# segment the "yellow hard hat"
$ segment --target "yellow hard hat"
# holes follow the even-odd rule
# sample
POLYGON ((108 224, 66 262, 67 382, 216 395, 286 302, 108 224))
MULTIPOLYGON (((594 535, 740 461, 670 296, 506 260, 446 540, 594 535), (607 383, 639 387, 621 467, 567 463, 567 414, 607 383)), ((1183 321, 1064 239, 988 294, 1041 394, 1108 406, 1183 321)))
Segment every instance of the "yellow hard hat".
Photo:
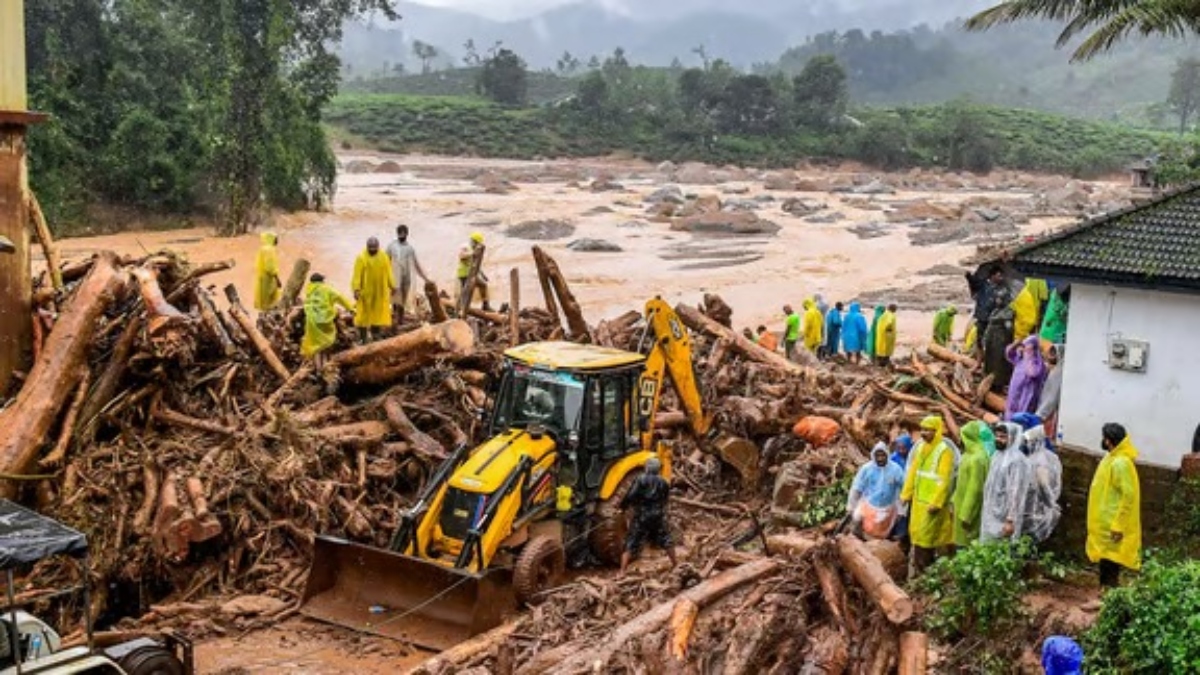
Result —
POLYGON ((473 232, 470 236, 470 241, 481 244, 484 242, 484 237, 482 233, 478 232, 473 232))

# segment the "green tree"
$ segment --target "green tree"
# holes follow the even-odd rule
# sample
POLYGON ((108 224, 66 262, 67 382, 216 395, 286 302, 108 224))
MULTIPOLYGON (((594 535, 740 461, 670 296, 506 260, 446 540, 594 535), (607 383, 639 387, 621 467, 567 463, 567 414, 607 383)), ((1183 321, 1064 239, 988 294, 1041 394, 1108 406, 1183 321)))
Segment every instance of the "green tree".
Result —
POLYGON ((727 84, 722 94, 717 117, 718 129, 725 133, 757 135, 767 135, 778 131, 781 127, 780 108, 776 93, 768 79, 760 75, 739 75, 732 78, 727 84))
POLYGON ((598 72, 593 71, 587 75, 580 81, 577 92, 577 103, 584 115, 592 122, 602 121, 605 117, 605 112, 608 106, 610 98, 609 85, 603 76, 598 72))
POLYGON ((557 71, 560 75, 569 76, 574 74, 580 69, 581 65, 580 60, 568 51, 564 51, 563 55, 558 59, 556 65, 557 71))
POLYGON ((468 39, 464 44, 464 48, 465 54, 463 58, 464 64, 468 67, 474 67, 479 66, 481 62, 481 58, 479 55, 473 39, 468 39))
POLYGON ((1046 20, 1065 24, 1057 40, 1057 46, 1062 47, 1081 35, 1086 35, 1072 55, 1072 60, 1086 60, 1110 49, 1119 42, 1134 34, 1147 35, 1161 35, 1178 38, 1195 34, 1199 27, 1196 2, 1191 0, 1007 0, 970 18, 965 25, 972 30, 985 30, 997 25, 1028 20, 1046 20))
POLYGON ((481 93, 496 102, 508 105, 522 105, 526 102, 528 87, 528 75, 525 61, 513 51, 502 48, 484 62, 479 77, 478 85, 481 93))
POLYGON ((845 114, 848 102, 848 96, 845 71, 834 56, 824 55, 811 58, 801 73, 793 79, 793 93, 797 119, 802 125, 819 130, 826 130, 837 124, 845 114))
POLYGON ((421 61, 422 74, 430 74, 432 61, 439 55, 439 50, 434 46, 419 40, 414 40, 412 47, 412 51, 415 57, 421 61))
POLYGON ((1173 113, 1179 118, 1179 134, 1184 134, 1187 130, 1189 121, 1200 108, 1200 59, 1189 58, 1179 60, 1172 75, 1167 102, 1173 113))

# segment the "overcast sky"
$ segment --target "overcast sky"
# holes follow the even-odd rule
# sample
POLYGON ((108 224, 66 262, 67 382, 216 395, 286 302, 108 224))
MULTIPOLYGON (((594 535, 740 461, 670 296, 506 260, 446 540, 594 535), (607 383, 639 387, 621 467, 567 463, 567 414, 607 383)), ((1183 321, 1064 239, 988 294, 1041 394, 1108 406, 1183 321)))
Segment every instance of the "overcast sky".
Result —
MULTIPOLYGON (((534 15, 549 8, 559 5, 566 4, 576 0, 420 0, 417 4, 451 8, 500 19, 520 18, 534 15)), ((598 3, 619 11, 624 9, 624 0, 603 0, 598 3)), ((399 9, 403 14, 403 3, 399 9)))

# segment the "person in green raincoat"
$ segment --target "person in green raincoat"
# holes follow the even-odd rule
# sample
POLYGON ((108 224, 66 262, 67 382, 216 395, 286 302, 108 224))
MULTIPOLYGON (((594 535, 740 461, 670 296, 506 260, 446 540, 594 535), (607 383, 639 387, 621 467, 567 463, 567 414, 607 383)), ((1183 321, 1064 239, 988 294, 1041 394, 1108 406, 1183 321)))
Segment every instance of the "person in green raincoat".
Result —
POLYGON ((989 460, 996 454, 997 450, 995 435, 991 427, 984 423, 980 433, 980 438, 989 460))
POLYGON ((921 440, 910 454, 906 479, 901 495, 901 501, 909 505, 909 530, 911 543, 910 578, 917 576, 935 561, 938 550, 951 546, 954 541, 953 517, 949 505, 958 451, 944 439, 944 422, 940 416, 929 416, 921 421, 921 440))
POLYGON ((952 336, 955 317, 957 313, 957 308, 951 304, 938 311, 935 315, 933 327, 933 339, 936 344, 943 346, 948 346, 952 336))
POLYGON ((1039 335, 1042 342, 1048 344, 1062 344, 1065 340, 1066 336, 1068 312, 1068 302, 1056 287, 1051 293, 1040 330, 1039 335))
POLYGON ((869 360, 873 363, 875 355, 877 334, 878 325, 886 310, 883 305, 877 305, 874 310, 874 315, 869 329, 865 346, 865 350, 869 360))
POLYGON ((983 440, 984 429, 990 431, 984 422, 976 420, 965 425, 960 432, 963 448, 952 498, 954 521, 954 544, 958 547, 965 547, 979 539, 982 513, 983 494, 990 461, 983 440))
POLYGON ((338 304, 353 312, 354 305, 325 282, 325 277, 319 273, 313 273, 310 278, 310 282, 305 291, 304 307, 305 311, 305 327, 301 345, 301 355, 307 358, 313 358, 318 369, 323 366, 323 352, 333 345, 337 338, 336 321, 338 304))

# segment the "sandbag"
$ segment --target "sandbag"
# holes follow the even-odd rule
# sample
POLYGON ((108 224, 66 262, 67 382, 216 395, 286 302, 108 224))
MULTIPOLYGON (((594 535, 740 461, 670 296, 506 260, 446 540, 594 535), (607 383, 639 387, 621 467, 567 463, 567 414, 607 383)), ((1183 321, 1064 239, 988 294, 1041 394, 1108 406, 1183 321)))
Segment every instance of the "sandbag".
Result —
POLYGON ((841 431, 839 423, 831 418, 819 416, 806 416, 798 421, 793 428, 793 434, 815 447, 823 447, 833 442, 841 431))

